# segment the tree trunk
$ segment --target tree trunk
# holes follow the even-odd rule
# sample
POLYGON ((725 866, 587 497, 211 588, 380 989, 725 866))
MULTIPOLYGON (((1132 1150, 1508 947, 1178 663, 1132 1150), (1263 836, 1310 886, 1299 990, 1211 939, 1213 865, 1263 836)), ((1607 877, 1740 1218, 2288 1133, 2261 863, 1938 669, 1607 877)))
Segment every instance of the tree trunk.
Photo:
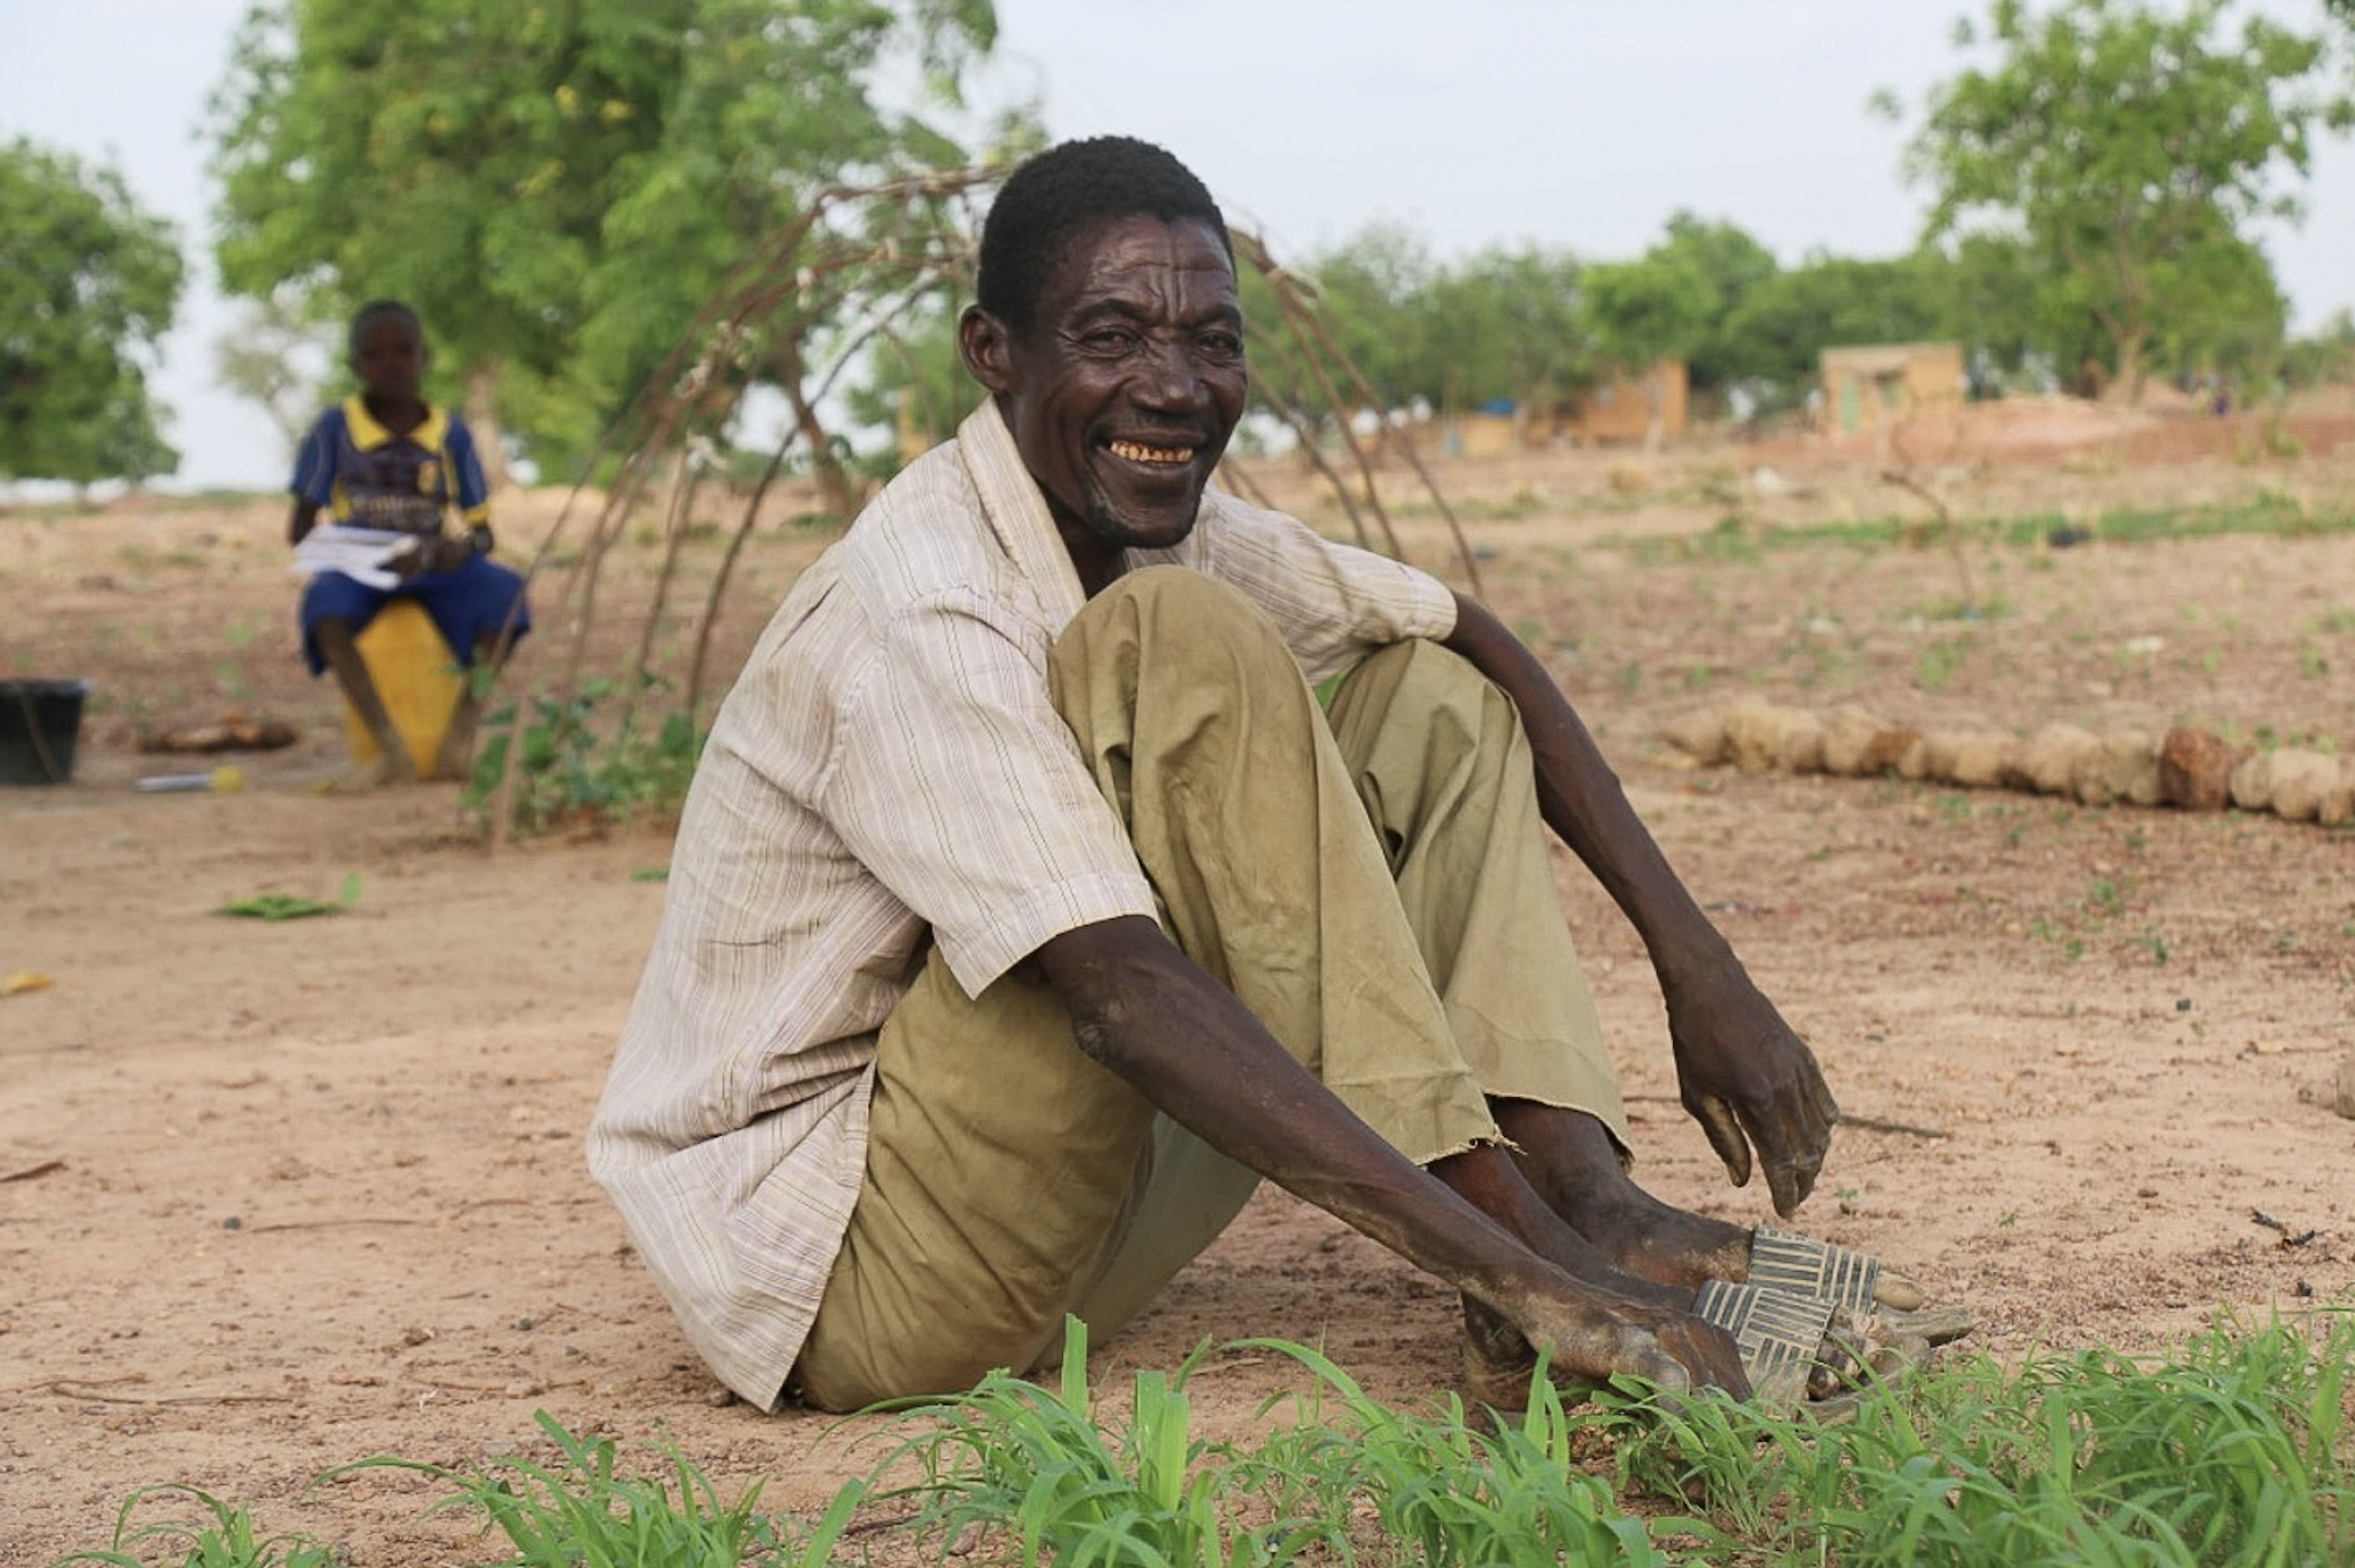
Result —
POLYGON ((797 341, 787 340, 774 350, 772 363, 794 413, 796 425, 808 451, 813 473, 827 511, 845 525, 858 511, 858 495, 852 479, 838 460, 829 437, 807 396, 803 384, 804 365, 797 341))
POLYGON ((511 479, 503 437, 497 412, 497 396, 503 371, 503 362, 495 360, 469 369, 464 376, 463 415, 473 434, 489 490, 495 493, 509 487, 511 479))
POLYGON ((2140 333, 2121 334, 2117 344, 2118 353, 2117 372, 2114 385, 2122 400, 2130 407, 2140 407, 2144 390, 2143 342, 2140 333))

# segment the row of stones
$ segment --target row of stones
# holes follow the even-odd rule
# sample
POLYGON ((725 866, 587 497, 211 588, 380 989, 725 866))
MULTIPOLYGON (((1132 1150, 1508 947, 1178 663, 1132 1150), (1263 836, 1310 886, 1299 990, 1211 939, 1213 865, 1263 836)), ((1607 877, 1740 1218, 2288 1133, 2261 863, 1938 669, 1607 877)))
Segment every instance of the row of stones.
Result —
POLYGON ((2141 729, 2097 732, 2067 723, 2048 724, 2026 737, 1988 731, 1927 731, 1885 721, 1859 707, 1844 706, 1823 715, 1748 695, 1724 708, 1687 714, 1665 728, 1665 738, 1697 765, 1858 776, 1896 776, 1969 788, 2005 788, 2069 796, 2088 804, 2168 805, 2193 810, 2271 811, 2284 819, 2336 825, 2355 820, 2355 760, 2301 748, 2260 750, 2235 746, 2203 728, 2177 726, 2157 736, 2141 729))

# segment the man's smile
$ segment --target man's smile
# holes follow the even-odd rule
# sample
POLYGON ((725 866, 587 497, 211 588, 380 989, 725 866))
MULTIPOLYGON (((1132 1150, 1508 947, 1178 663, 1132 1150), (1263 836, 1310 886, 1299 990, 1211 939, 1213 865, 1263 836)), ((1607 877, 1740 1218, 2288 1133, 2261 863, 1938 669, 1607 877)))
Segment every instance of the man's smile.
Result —
POLYGON ((1125 460, 1156 467, 1170 467, 1182 466, 1192 460, 1198 449, 1192 446, 1163 446, 1115 438, 1106 444, 1113 455, 1125 460))

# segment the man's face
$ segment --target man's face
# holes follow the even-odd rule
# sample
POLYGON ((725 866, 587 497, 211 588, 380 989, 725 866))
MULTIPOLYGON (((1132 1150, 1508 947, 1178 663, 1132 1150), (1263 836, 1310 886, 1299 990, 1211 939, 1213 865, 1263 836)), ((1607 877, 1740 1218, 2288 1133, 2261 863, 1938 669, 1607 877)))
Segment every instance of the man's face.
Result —
POLYGON ((966 357, 996 396, 1026 465, 1043 491, 1060 529, 1074 547, 1150 548, 1175 545, 1192 530, 1202 493, 1242 411, 1247 385, 1236 279, 1220 236, 1205 222, 1135 216, 1084 230, 1043 286, 1032 326, 1017 334, 986 316, 968 315, 966 357))
POLYGON ((350 365, 367 394, 381 398, 414 398, 420 388, 428 354, 417 328, 401 316, 385 314, 366 324, 353 337, 350 365))

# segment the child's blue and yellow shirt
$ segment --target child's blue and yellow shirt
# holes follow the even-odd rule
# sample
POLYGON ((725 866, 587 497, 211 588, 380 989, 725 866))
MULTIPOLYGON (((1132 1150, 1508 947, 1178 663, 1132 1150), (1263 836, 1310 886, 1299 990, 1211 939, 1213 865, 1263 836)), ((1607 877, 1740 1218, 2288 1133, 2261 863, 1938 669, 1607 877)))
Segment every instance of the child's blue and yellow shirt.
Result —
POLYGON ((368 413, 362 398, 354 396, 322 413, 302 444, 289 488, 292 494, 328 511, 338 523, 427 536, 441 534, 446 511, 455 502, 469 527, 487 522, 489 511, 486 482, 473 437, 460 416, 429 405, 425 421, 410 434, 394 435, 368 413))

